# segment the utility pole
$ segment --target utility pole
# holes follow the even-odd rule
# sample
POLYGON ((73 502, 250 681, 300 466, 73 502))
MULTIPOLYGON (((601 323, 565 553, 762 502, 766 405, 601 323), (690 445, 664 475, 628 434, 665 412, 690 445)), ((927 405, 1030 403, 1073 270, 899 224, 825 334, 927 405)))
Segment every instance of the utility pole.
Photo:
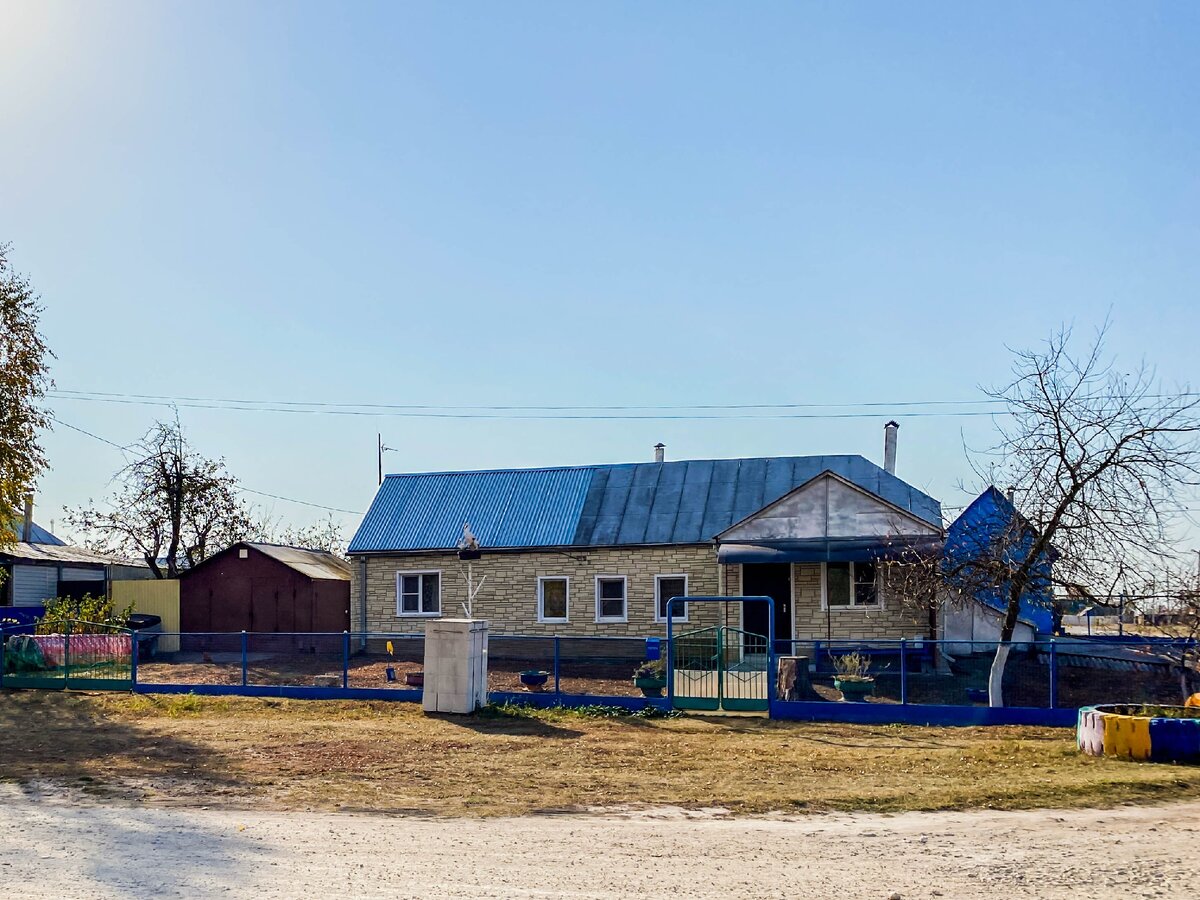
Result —
POLYGON ((382 456, 385 451, 390 451, 396 449, 387 447, 383 442, 381 433, 377 433, 377 458, 378 484, 382 485, 383 475, 383 471, 382 456))

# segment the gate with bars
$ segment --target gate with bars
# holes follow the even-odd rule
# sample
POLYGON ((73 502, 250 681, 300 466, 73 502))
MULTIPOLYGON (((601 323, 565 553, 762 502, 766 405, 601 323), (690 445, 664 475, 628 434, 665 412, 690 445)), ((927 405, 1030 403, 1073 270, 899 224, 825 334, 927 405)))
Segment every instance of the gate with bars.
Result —
POLYGON ((131 690, 136 679, 135 636, 131 629, 73 620, 67 622, 61 634, 40 634, 19 633, 17 629, 6 629, 0 636, 0 686, 7 688, 30 688, 48 690, 131 690))
POLYGON ((668 633, 667 676, 668 697, 673 708, 684 710, 750 712, 767 712, 774 693, 774 600, 768 596, 728 597, 672 597, 667 604, 668 633), (673 625, 674 611, 692 603, 762 603, 767 605, 767 634, 763 635, 726 625, 715 625, 675 633, 673 625))

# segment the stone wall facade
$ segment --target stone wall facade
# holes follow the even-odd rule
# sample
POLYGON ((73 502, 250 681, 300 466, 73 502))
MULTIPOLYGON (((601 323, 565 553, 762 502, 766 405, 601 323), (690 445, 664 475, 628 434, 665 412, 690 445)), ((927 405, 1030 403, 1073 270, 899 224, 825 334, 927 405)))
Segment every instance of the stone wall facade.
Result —
MULTIPOLYGON (((473 563, 475 583, 486 576, 474 604, 474 616, 490 620, 491 634, 618 636, 640 637, 666 634, 666 624, 655 617, 655 575, 687 575, 689 595, 739 595, 741 579, 740 565, 719 566, 712 545, 675 545, 669 546, 492 552, 473 563), (596 614, 596 576, 626 576, 626 622, 598 622, 596 614), (569 578, 568 622, 544 622, 538 620, 538 578, 559 576, 569 578)), ((881 606, 872 608, 850 607, 823 609, 822 601, 823 566, 819 563, 801 563, 792 565, 793 634, 796 640, 855 639, 896 639, 923 634, 922 625, 884 585, 880 585, 881 606)), ((366 557, 366 630, 373 633, 422 632, 428 617, 397 615, 397 572, 440 571, 442 615, 460 617, 467 594, 465 564, 452 552, 377 555, 366 557)), ((688 611, 687 629, 725 622, 721 604, 696 604, 688 611)), ((351 628, 362 630, 361 561, 352 561, 351 628)), ((727 624, 740 624, 735 613, 727 624)))

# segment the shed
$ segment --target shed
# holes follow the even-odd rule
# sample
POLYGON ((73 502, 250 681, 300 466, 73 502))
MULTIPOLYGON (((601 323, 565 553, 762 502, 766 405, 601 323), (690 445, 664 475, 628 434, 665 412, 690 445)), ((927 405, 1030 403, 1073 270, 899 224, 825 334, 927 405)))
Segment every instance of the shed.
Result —
POLYGON ((180 574, 180 628, 183 633, 237 633, 342 632, 350 629, 350 570, 347 563, 327 551, 251 542, 238 542, 180 574))

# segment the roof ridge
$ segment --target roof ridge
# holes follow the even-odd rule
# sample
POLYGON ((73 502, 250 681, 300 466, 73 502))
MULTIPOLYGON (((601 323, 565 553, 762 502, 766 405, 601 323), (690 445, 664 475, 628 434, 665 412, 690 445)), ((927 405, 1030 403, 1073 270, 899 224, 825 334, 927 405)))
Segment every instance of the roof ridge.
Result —
POLYGON ((750 460, 778 460, 846 458, 857 458, 872 462, 860 454, 846 453, 844 454, 796 454, 780 456, 758 456, 714 457, 668 460, 661 463, 651 460, 610 463, 596 463, 576 465, 542 466, 517 466, 477 469, 448 470, 390 473, 385 474, 384 479, 460 475, 471 475, 592 470, 640 466, 659 466, 711 462, 742 462, 750 460))

